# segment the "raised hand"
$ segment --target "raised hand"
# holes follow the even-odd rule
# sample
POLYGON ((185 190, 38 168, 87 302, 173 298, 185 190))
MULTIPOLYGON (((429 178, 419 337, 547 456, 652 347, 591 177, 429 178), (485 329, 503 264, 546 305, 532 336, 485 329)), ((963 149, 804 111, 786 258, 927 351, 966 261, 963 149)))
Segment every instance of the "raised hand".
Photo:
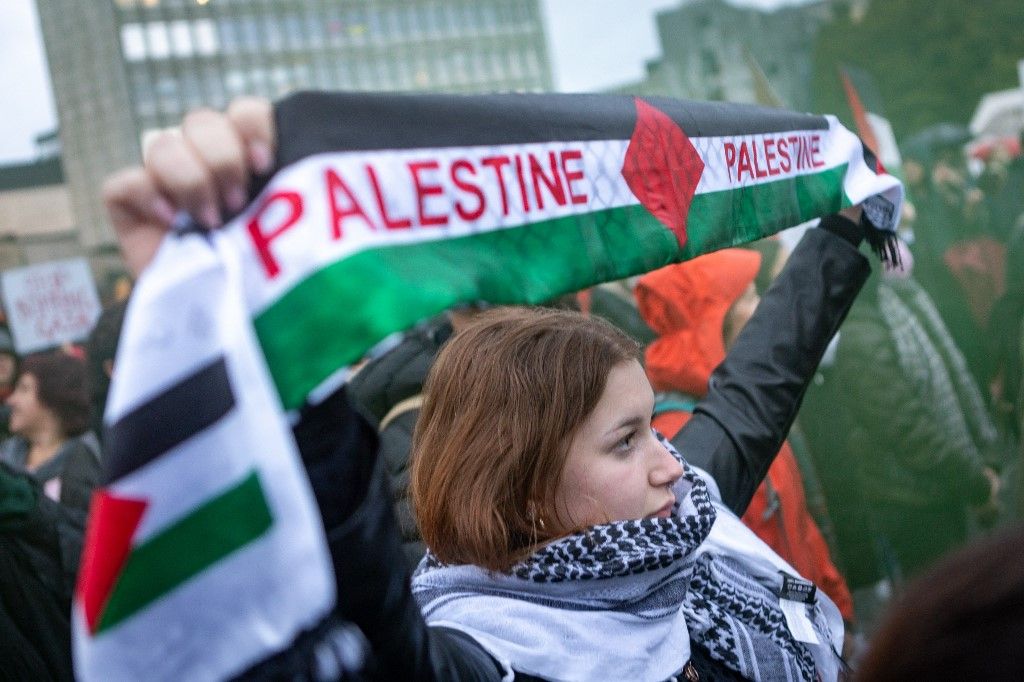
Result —
POLYGON ((153 141, 148 149, 142 166, 125 168, 108 177, 103 185, 103 198, 129 270, 136 276, 149 264, 178 211, 186 211, 199 223, 211 229, 220 227, 225 212, 236 212, 244 206, 252 175, 267 173, 274 166, 275 134, 271 103, 264 98, 246 97, 234 100, 225 113, 203 108, 188 114, 183 121, 180 133, 165 132, 153 141))

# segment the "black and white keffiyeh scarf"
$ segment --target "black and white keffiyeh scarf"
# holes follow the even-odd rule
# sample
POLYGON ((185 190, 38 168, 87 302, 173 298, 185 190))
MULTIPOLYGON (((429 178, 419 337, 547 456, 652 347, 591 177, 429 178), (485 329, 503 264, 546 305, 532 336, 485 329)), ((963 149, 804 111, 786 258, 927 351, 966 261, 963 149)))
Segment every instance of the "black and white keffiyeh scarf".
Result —
MULTIPOLYGON (((472 636, 505 667, 509 681, 513 670, 553 680, 625 679, 654 682, 673 678, 690 658, 690 639, 701 644, 715 660, 753 681, 835 679, 836 665, 831 652, 836 635, 822 607, 836 609, 823 595, 806 608, 822 646, 799 643, 790 632, 779 601, 781 571, 794 572, 728 511, 715 503, 704 479, 689 465, 674 487, 678 505, 669 519, 651 518, 603 524, 552 542, 502 575, 473 566, 446 566, 428 553, 413 578, 413 591, 429 624, 456 628, 472 636)), ((666 440, 664 446, 683 461, 666 440)))

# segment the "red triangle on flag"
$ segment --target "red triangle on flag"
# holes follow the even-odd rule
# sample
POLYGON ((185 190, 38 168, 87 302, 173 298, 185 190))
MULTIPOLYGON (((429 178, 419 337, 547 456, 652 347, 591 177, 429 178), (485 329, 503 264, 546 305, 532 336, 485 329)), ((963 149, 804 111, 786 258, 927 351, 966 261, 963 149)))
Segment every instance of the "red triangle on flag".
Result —
POLYGON ((675 234, 681 247, 685 244, 687 218, 691 203, 705 166, 703 161, 690 140, 683 131, 667 114, 636 97, 637 121, 626 152, 622 173, 630 189, 648 211, 675 234))
POLYGON ((98 490, 92 498, 88 526, 76 591, 78 598, 82 604, 90 633, 95 633, 103 610, 131 551, 133 538, 148 504, 145 500, 116 497, 104 490, 98 490))

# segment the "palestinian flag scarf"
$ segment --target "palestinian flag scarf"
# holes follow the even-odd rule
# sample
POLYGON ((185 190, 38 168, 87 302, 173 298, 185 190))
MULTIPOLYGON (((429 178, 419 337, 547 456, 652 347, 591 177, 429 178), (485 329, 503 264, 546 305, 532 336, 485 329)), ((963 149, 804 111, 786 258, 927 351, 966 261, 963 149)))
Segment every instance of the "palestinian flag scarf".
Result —
POLYGON ((276 105, 279 167, 243 212, 214 234, 186 228, 169 235, 137 286, 126 317, 106 418, 105 484, 93 503, 74 610, 76 673, 83 679, 219 679, 236 673, 288 645, 298 632, 315 624, 334 604, 334 580, 316 508, 289 429, 289 415, 308 402, 318 402, 346 378, 346 368, 381 340, 449 307, 467 303, 532 303, 751 240, 867 200, 866 214, 882 230, 894 230, 903 189, 835 118, 738 105, 599 95, 450 96, 304 93, 276 105))

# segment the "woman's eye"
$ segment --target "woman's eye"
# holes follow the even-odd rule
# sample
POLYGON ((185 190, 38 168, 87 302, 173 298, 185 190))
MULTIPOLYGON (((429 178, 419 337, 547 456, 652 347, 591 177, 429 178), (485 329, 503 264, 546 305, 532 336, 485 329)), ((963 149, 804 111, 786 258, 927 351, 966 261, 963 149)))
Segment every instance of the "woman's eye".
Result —
POLYGON ((633 445, 635 438, 636 434, 635 432, 631 432, 628 434, 617 443, 616 449, 620 451, 628 451, 633 445))

